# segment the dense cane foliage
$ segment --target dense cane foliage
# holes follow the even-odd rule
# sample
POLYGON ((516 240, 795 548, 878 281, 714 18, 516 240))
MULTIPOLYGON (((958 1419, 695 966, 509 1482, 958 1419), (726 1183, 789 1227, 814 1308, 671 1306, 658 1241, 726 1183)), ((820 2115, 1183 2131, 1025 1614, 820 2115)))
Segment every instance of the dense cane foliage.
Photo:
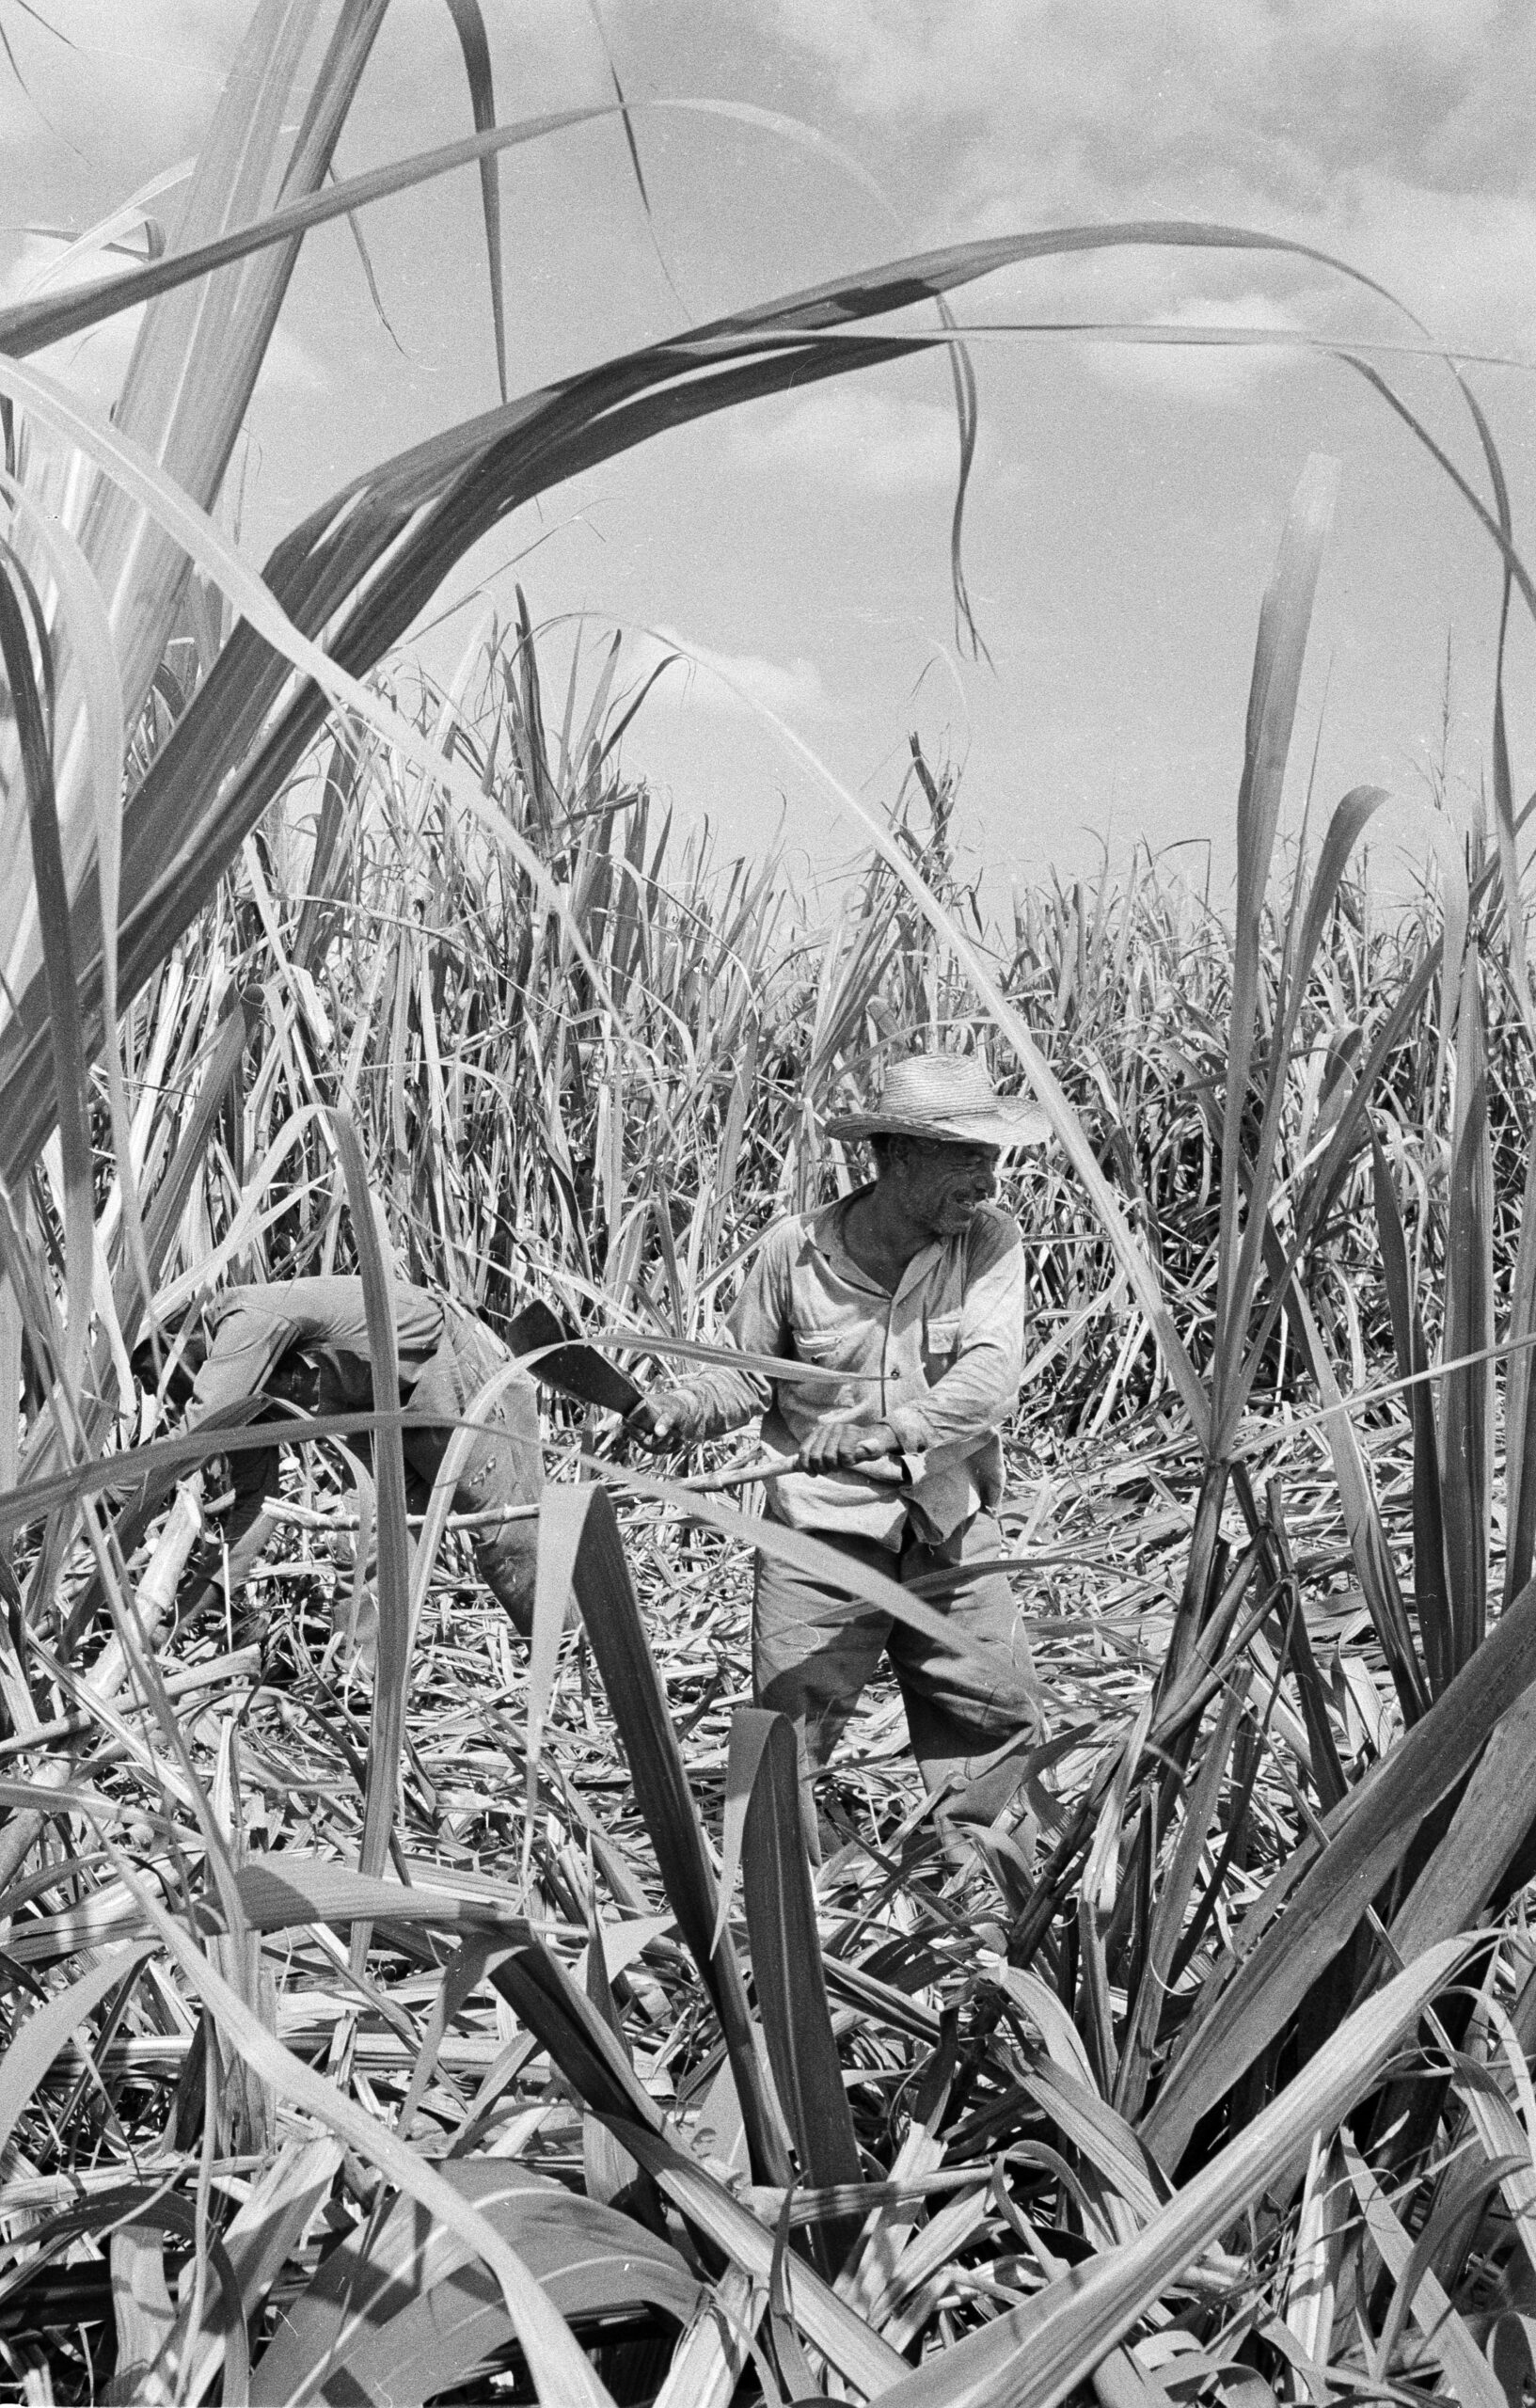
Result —
MULTIPOLYGON (((1310 463, 1260 602, 1229 911, 1162 871, 1026 892, 1008 928, 988 925, 951 851, 952 777, 920 753, 835 904, 673 834, 641 778, 644 705, 617 645, 545 686, 554 648, 524 606, 445 692, 391 649, 467 547, 547 484, 688 415, 939 341, 907 313, 1006 260, 1124 241, 1266 246, 1263 234, 1194 226, 1067 229, 905 261, 608 365, 388 462, 292 533, 257 579, 209 518, 305 225, 478 161, 496 282, 498 149, 559 128, 498 126, 476 8, 454 5, 478 134, 426 163, 326 181, 384 0, 262 1, 167 250, 152 229, 146 266, 0 315, 8 522, 0 566, 5 834, 30 872, 5 890, 0 1228, 0 2391, 16 2399, 911 2402, 1527 2399, 1536 2379, 1536 1958, 1527 1924, 1536 1759, 1536 1221, 1529 1180, 1532 1019, 1501 694, 1495 697, 1489 832, 1466 847, 1431 812, 1422 903, 1386 911, 1357 869, 1385 796, 1357 788, 1278 866, 1275 834, 1333 476, 1310 463), (894 1048, 973 1046, 1045 1104, 1056 1141, 1012 1178, 1035 1304, 1003 1526, 1053 1706, 1013 1803, 958 1849, 921 1794, 893 1695, 871 1692, 827 1786, 825 1862, 806 1861, 787 1726, 751 1705, 746 1672, 751 1551, 790 1545, 756 1510, 750 1439, 655 1478, 625 1462, 614 1425, 553 1406, 531 1643, 477 1589, 444 1481, 409 1511, 389 1330, 389 1263, 505 1323, 533 1294, 653 1371, 705 1345, 764 1228, 859 1174, 820 1133, 894 1048), (175 1442, 168 1371, 182 1332, 221 1282, 356 1266, 366 1283, 377 1404, 366 1470, 336 1421, 292 1425, 268 1557, 238 1597, 222 1578, 221 1475, 240 1431, 175 1442), (47 340, 154 295, 110 428, 24 363, 47 340), (150 1337, 159 1390, 135 1383, 129 1355, 150 1337)), ((1469 392, 1492 499, 1464 488, 1529 603, 1494 449, 1469 392)), ((975 402, 956 349, 962 458, 975 402)))

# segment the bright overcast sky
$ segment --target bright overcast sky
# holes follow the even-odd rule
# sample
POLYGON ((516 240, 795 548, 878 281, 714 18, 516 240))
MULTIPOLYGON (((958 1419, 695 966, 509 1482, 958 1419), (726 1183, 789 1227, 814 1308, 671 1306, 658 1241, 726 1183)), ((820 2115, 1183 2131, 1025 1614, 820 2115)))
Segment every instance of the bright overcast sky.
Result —
MULTIPOLYGON (((447 599, 479 585, 509 609, 517 574, 540 620, 584 610, 603 625, 663 629, 732 677, 669 673, 626 740, 626 761, 736 848, 756 848, 780 823, 802 862, 831 870, 859 835, 745 697, 768 705, 866 800, 894 799, 908 732, 964 765, 959 829, 993 878, 1090 866, 1099 847, 1209 838, 1227 863, 1254 629, 1290 493, 1311 450, 1341 461, 1338 514, 1320 594, 1287 821, 1293 826, 1315 742, 1321 806, 1363 781, 1421 798, 1438 752, 1449 642, 1452 804, 1465 810, 1488 760, 1497 554, 1424 453, 1352 372, 1315 352, 1133 349, 1073 337, 978 342, 983 429, 966 535, 968 574, 992 666, 957 657, 947 566, 957 437, 940 356, 863 373, 670 435, 556 492, 476 553, 447 599)), ((638 110, 635 124, 655 215, 647 224, 613 119, 524 149, 502 162, 511 387, 517 391, 714 315, 912 249, 1031 227, 1151 216, 1217 219, 1305 240, 1376 277, 1449 342, 1516 362, 1536 358, 1536 31, 1521 0, 752 0, 751 7, 600 0, 614 60, 630 98, 726 99, 803 121, 823 148, 718 115, 638 110)), ((392 335, 379 322, 345 226, 310 234, 250 421, 241 538, 253 558, 346 477, 497 399, 477 179, 473 170, 369 210, 365 228, 392 335)), ((37 0, 68 48, 12 0, 0 7, 27 93, 0 70, 4 297, 22 293, 57 247, 27 228, 82 230, 198 146, 251 7, 236 0, 37 0)), ((1287 328, 1391 345, 1411 335, 1401 316, 1313 263, 1234 253, 1123 251, 1004 273, 956 296, 961 320, 1083 319, 1287 328)), ((443 0, 394 0, 337 158, 343 175, 468 130, 463 66, 443 0)), ((610 97, 603 51, 584 8, 484 0, 502 119, 610 97)), ((1536 381, 1515 364, 1468 369, 1502 445, 1521 538, 1536 499, 1536 381)), ((1442 364, 1382 353, 1378 363, 1486 493, 1469 420, 1442 364)), ((1530 690, 1536 646, 1518 624, 1510 689, 1516 785, 1536 780, 1530 690)), ((105 332, 44 362, 107 401, 124 340, 105 332)), ((431 646, 441 666, 477 625, 469 608, 431 646)))

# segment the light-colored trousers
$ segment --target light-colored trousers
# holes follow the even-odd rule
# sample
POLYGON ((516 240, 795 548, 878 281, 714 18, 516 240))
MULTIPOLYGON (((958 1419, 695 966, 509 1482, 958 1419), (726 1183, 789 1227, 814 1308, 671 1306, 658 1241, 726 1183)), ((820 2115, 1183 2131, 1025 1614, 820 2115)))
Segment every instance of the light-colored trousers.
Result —
POLYGON ((758 1704, 786 1714, 799 1732, 807 1838, 816 1850, 812 1780, 826 1766, 864 1688, 885 1655, 901 1690, 914 1755, 929 1792, 950 1785, 944 1815, 986 1822, 1000 1812, 1019 1782, 1018 1754, 1044 1736, 1043 1698, 1021 1613, 1005 1573, 981 1571, 967 1577, 964 1565, 1002 1551, 1001 1530, 990 1515, 981 1514, 941 1546, 909 1536, 899 1552, 870 1539, 818 1532, 807 1534, 907 1587, 922 1581, 922 1601, 938 1610, 974 1652, 959 1658, 893 1616, 763 1552, 757 1556, 753 1622, 753 1692, 758 1704), (1012 1738, 1020 1745, 996 1765, 986 1764, 1012 1738))

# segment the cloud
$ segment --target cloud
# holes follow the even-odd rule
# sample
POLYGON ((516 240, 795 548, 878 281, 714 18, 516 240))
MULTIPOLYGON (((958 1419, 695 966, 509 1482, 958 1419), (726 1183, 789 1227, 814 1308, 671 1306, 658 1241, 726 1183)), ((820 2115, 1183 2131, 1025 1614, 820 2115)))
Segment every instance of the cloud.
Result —
POLYGON ((1379 177, 1362 177, 1352 194, 1354 249, 1389 288, 1410 302, 1437 336, 1476 347, 1528 356, 1536 350, 1536 199, 1528 195, 1429 192, 1379 177))
MULTIPOLYGON (((1490 0, 1235 0, 1213 12, 1207 0, 1080 0, 1069 9, 1040 0, 770 0, 776 28, 808 62, 831 105, 873 125, 872 139, 886 145, 899 129, 926 239, 1116 217, 1196 217, 1251 226, 1309 242, 1382 277, 1451 340, 1493 350, 1536 341, 1536 202, 1530 189, 1528 127, 1536 103, 1536 52, 1526 13, 1490 0)), ((1287 298, 1298 271, 1276 260, 1261 268, 1262 289, 1287 298)), ((1358 327, 1375 305, 1355 294, 1345 303, 1358 327)), ((1164 308, 1181 300, 1177 271, 1169 265, 1164 308)), ((1242 271, 1246 290, 1259 279, 1251 259, 1242 271)), ((1233 290, 1204 269, 1218 298, 1233 290)))
POLYGON ((742 421, 739 439, 760 464, 793 476, 811 476, 844 490, 858 490, 884 497, 954 485, 958 468, 958 436, 954 409, 943 404, 891 395, 858 380, 828 385, 798 400, 769 419, 766 413, 742 421))
POLYGON ((679 656, 658 680, 645 706, 649 713, 660 703, 730 716, 756 716, 758 707, 789 720, 826 715, 831 705, 817 665, 801 656, 784 663, 756 654, 730 654, 699 644, 664 626, 634 645, 631 671, 643 679, 673 651, 679 656))
POLYGON ((0 153, 11 191, 26 194, 26 216, 85 224, 115 206, 166 164, 198 150, 245 29, 249 8, 210 6, 203 0, 48 0, 37 13, 8 6, 3 15, 21 82, 0 59, 0 153))
MULTIPOLYGON (((1045 129, 1117 127, 1129 172, 1196 130, 1219 141, 1222 124, 1281 129, 1303 150, 1338 144, 1358 164, 1381 148, 1418 141, 1427 126, 1451 122, 1468 92, 1492 100, 1512 75, 1528 92, 1532 65, 1525 25, 1497 0, 1295 0, 1282 10, 1270 0, 1227 0, 1216 24, 1206 0, 1168 0, 1152 11, 1140 0, 1081 0, 1069 11, 1043 0, 768 0, 780 32, 816 60, 844 107, 863 118, 923 112, 987 123, 1031 116, 1045 129)), ((1497 138, 1485 113, 1481 139, 1497 138)))

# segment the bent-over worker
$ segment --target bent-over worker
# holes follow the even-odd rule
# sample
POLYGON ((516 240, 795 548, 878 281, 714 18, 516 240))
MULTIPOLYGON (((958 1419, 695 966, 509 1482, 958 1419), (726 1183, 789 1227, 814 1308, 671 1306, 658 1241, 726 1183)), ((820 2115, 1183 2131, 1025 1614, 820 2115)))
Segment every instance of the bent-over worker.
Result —
MULTIPOLYGON (((328 1276, 231 1288, 213 1307, 214 1335, 204 1353, 194 1339, 185 1361, 192 1377, 188 1427, 257 1396, 321 1416, 372 1409, 373 1390, 363 1283, 357 1276, 328 1276)), ((398 1353, 399 1402, 413 1415, 440 1416, 440 1425, 407 1428, 403 1434, 407 1471, 430 1487, 470 1399, 492 1374, 514 1360, 513 1353, 470 1313, 449 1300, 410 1285, 395 1284, 392 1292, 398 1353)), ((453 1510, 464 1513, 536 1503, 543 1485, 537 1388, 531 1374, 520 1370, 500 1392, 483 1428, 475 1431, 454 1488, 453 1510)), ((530 1517, 484 1528, 473 1534, 476 1570, 521 1632, 530 1630, 537 1545, 537 1522, 530 1517)), ((277 1449, 230 1450, 234 1498, 225 1529, 232 1586, 239 1587, 273 1529, 261 1501, 277 1488, 277 1449)))
POLYGON ((800 1735, 807 1837, 815 1830, 810 1782, 826 1765, 883 1653, 901 1688, 913 1750, 928 1790, 949 1790, 943 1815, 990 1820, 1018 1783, 1017 1753, 1042 1731, 1040 1693, 1022 1619, 1004 1573, 965 1575, 964 1566, 1000 1552, 1001 1426, 1018 1398, 1027 1291, 1018 1228, 991 1201, 1001 1151, 1045 1138, 1049 1126, 1037 1105, 999 1098, 978 1059, 929 1054, 895 1064, 877 1109, 829 1122, 831 1136, 871 1141, 875 1180, 823 1209, 782 1223, 768 1234, 726 1325, 736 1348, 846 1373, 845 1386, 769 1380, 716 1365, 638 1407, 628 1425, 653 1449, 715 1438, 761 1413, 764 1446, 797 1462, 767 1483, 768 1514, 921 1592, 974 1651, 958 1658, 888 1614, 761 1551, 756 1560, 753 1621, 753 1697, 792 1719, 800 1735))

